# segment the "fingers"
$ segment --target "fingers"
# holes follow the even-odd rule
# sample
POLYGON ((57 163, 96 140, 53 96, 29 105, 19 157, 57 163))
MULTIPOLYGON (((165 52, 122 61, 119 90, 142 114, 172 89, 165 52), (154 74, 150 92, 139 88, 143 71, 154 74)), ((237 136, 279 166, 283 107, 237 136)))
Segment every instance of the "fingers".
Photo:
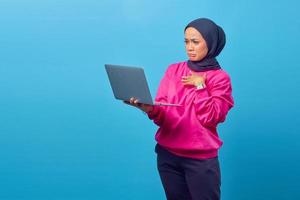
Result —
POLYGON ((128 102, 127 100, 122 101, 126 104, 134 106, 138 106, 136 105, 139 104, 137 99, 136 99, 132 97, 132 99, 131 97, 128 102))
POLYGON ((192 82, 191 81, 187 81, 183 80, 182 83, 182 84, 186 85, 187 84, 192 84, 192 82))
POLYGON ((199 75, 194 72, 189 72, 192 74, 187 76, 182 76, 181 79, 182 84, 185 85, 194 85, 198 83, 205 82, 206 78, 206 73, 204 73, 200 75, 199 75))
POLYGON ((137 99, 133 97, 130 98, 130 103, 133 104, 138 104, 138 99, 137 99))
POLYGON ((133 97, 131 97, 129 101, 130 105, 134 106, 138 108, 140 108, 144 105, 141 103, 139 103, 138 99, 137 99, 133 97))
POLYGON ((182 76, 182 77, 181 81, 184 82, 190 81, 191 77, 189 76, 182 76))
POLYGON ((140 109, 141 110, 145 112, 151 111, 153 108, 151 105, 143 104, 144 103, 139 103, 138 99, 137 99, 133 97, 131 99, 130 97, 129 104, 135 107, 140 109))
POLYGON ((183 85, 187 85, 192 84, 192 81, 190 76, 182 76, 181 83, 182 81, 183 85))

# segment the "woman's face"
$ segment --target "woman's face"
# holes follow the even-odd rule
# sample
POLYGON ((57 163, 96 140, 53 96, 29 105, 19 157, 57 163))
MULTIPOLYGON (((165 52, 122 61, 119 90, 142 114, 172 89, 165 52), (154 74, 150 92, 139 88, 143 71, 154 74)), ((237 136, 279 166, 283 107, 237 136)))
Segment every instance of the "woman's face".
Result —
POLYGON ((194 61, 199 61, 201 60, 207 55, 208 51, 207 45, 206 42, 202 36, 195 28, 191 27, 190 27, 186 29, 185 34, 185 45, 187 54, 189 58, 189 60, 194 61))

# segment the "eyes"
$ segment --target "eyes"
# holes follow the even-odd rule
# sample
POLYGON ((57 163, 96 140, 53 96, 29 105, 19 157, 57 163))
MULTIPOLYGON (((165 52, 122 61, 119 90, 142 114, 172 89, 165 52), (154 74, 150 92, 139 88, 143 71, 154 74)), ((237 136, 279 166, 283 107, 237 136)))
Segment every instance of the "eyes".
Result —
POLYGON ((198 40, 194 40, 196 39, 189 40, 185 39, 184 42, 187 46, 188 45, 191 43, 195 45, 197 45, 201 42, 198 40))

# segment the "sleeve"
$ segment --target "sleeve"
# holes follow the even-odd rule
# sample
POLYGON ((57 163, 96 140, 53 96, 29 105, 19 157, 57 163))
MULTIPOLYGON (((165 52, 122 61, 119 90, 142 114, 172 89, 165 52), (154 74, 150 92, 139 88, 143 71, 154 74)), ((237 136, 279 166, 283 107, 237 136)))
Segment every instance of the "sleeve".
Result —
POLYGON ((227 113, 234 105, 234 101, 232 95, 232 88, 230 78, 227 74, 217 74, 213 79, 209 85, 210 86, 196 91, 194 102, 196 113, 198 119, 204 126, 213 127, 217 126, 217 124, 225 121, 227 113))
MULTIPOLYGON (((170 79, 168 74, 168 70, 167 70, 164 75, 161 81, 160 82, 159 86, 155 100, 155 102, 168 102, 168 91, 169 83, 170 79)), ((166 110, 166 106, 161 106, 155 105, 152 111, 148 113, 148 115, 149 119, 153 120, 153 121, 156 125, 161 126, 163 123, 166 110)))

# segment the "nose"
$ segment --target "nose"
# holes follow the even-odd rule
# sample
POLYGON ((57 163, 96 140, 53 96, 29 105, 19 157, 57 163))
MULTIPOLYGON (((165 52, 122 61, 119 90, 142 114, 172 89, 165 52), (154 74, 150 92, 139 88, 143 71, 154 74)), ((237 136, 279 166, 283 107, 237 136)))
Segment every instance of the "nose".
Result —
POLYGON ((188 51, 192 51, 193 49, 193 45, 190 41, 186 46, 186 47, 188 51))

